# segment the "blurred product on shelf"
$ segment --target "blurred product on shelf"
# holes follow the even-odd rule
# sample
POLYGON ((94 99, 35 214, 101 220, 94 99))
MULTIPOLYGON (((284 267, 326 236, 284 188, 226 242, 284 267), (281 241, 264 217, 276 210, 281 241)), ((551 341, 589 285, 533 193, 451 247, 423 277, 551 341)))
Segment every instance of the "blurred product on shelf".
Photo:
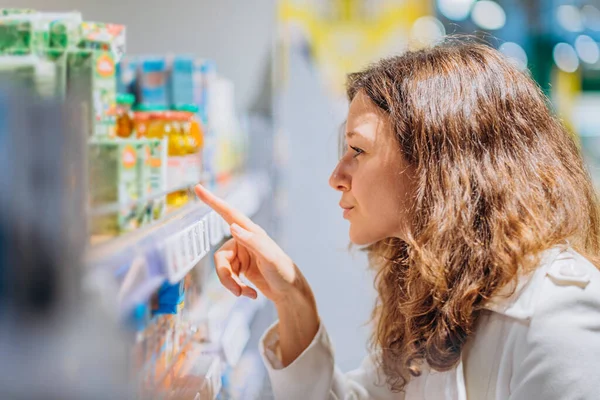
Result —
POLYGON ((175 284, 171 284, 166 281, 158 291, 155 304, 152 304, 152 311, 153 315, 168 314, 178 314, 183 309, 185 297, 185 291, 184 282, 183 280, 175 284))
POLYGON ((106 51, 110 53, 115 61, 119 62, 125 52, 126 34, 126 28, 122 25, 107 23, 85 21, 80 24, 80 40, 77 46, 82 49, 106 51))
POLYGON ((45 97, 64 97, 66 89, 66 53, 75 43, 77 36, 77 28, 81 21, 81 14, 77 13, 5 13, 0 19, 0 53, 2 57, 1 66, 3 73, 9 73, 17 77, 20 84, 33 89, 38 94, 45 97))
POLYGON ((143 105, 163 107, 167 108, 169 104, 168 93, 168 78, 167 61, 165 57, 150 57, 141 59, 138 68, 136 81, 137 85, 136 92, 138 103, 143 105))
POLYGON ((140 226, 141 222, 136 214, 137 209, 134 201, 140 197, 140 172, 142 165, 139 155, 142 145, 142 141, 136 140, 131 140, 126 142, 98 141, 90 143, 89 150, 90 182, 94 182, 90 187, 90 198, 92 207, 113 203, 122 204, 124 208, 119 212, 93 218, 91 222, 91 233, 96 234, 116 234, 133 230, 140 226))
POLYGON ((121 138, 129 138, 132 134, 135 128, 132 110, 132 106, 135 101, 135 97, 130 94, 118 94, 116 98, 116 135, 121 138))
POLYGON ((215 167, 215 173, 217 181, 221 183, 228 181, 234 173, 241 169, 244 162, 244 154, 247 141, 241 129, 240 124, 235 112, 235 107, 234 86, 232 81, 222 77, 217 77, 213 79, 209 88, 208 117, 209 130, 213 130, 216 136, 215 167))
POLYGON ((117 64, 116 68, 117 88, 117 92, 120 94, 135 94, 135 88, 138 62, 136 58, 131 56, 125 55, 121 59, 117 64))
POLYGON ((4 9, 0 9, 0 15, 5 15, 24 14, 31 14, 37 12, 33 9, 29 9, 9 8, 2 8, 4 9))
POLYGON ((115 75, 115 63, 112 53, 102 50, 82 50, 68 54, 68 87, 69 95, 76 99, 76 102, 81 109, 88 124, 88 134, 95 136, 104 136, 115 137, 116 84, 115 75))
POLYGON ((94 217, 91 222, 91 234, 114 235, 133 230, 145 224, 161 217, 164 210, 164 203, 159 199, 154 199, 151 203, 141 206, 136 202, 140 197, 162 192, 164 187, 164 170, 166 163, 163 147, 165 143, 157 139, 132 139, 117 141, 99 139, 90 142, 89 151, 89 162, 90 188, 90 199, 92 207, 101 206, 108 204, 119 204, 119 210, 94 217))
POLYGON ((202 129, 196 117, 198 108, 192 104, 179 106, 177 110, 168 110, 161 106, 143 104, 138 106, 133 117, 135 129, 137 137, 144 137, 154 139, 166 139, 168 151, 165 189, 168 193, 167 202, 170 206, 179 207, 188 202, 187 188, 201 181, 202 175, 202 147, 204 142, 202 129))
POLYGON ((174 56, 169 63, 169 98, 171 106, 176 107, 181 105, 194 103, 194 76, 193 76, 195 67, 193 57, 189 56, 174 56))
POLYGON ((159 140, 149 139, 144 141, 142 149, 142 154, 139 155, 143 162, 142 173, 140 178, 141 188, 141 196, 148 199, 138 205, 142 210, 143 217, 142 222, 144 224, 159 220, 163 217, 166 211, 166 196, 164 195, 166 188, 167 162, 167 144, 165 140, 159 140))
POLYGON ((138 380, 138 392, 145 398, 182 398, 172 397, 175 393, 182 394, 192 394, 201 393, 201 399, 212 399, 220 391, 221 385, 222 364, 219 351, 209 343, 207 319, 199 314, 205 314, 209 308, 209 300, 200 288, 203 273, 197 273, 211 267, 204 264, 191 272, 180 282, 172 285, 165 283, 152 298, 150 305, 140 304, 133 309, 127 321, 127 325, 132 331, 134 337, 132 347, 132 371, 138 380))
POLYGON ((29 12, 25 13, 13 12, 5 12, 0 19, 0 52, 5 54, 22 55, 56 52, 61 53, 76 47, 78 42, 82 20, 81 14, 76 12, 64 13, 47 13, 29 12))

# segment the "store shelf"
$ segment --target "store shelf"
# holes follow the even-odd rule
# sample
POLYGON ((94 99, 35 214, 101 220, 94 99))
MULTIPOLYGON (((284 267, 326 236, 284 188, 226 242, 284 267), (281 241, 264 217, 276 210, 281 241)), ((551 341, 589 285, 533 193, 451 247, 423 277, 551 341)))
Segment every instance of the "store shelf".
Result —
MULTIPOLYGON (((118 288, 118 309, 123 314, 129 312, 135 305, 146 300, 167 280, 173 283, 180 280, 204 257, 210 252, 211 248, 219 243, 230 234, 228 225, 221 217, 202 203, 198 202, 185 207, 157 223, 96 246, 91 246, 87 254, 86 260, 90 273, 90 282, 97 282, 103 276, 114 280, 118 288)), ((252 216, 258 211, 263 200, 269 192, 269 181, 265 173, 249 173, 238 178, 217 192, 232 205, 247 215, 252 216)))

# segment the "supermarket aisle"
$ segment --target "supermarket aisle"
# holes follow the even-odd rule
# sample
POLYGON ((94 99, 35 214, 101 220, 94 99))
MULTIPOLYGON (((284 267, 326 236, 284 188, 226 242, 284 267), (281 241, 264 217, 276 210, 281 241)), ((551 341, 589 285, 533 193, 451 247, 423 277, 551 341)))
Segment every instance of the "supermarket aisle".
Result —
POLYGON ((366 256, 358 251, 352 256, 348 251, 348 223, 342 217, 342 212, 338 205, 341 196, 328 186, 328 178, 337 161, 337 132, 345 115, 335 115, 332 107, 314 72, 300 53, 291 55, 289 89, 284 98, 284 124, 289 134, 288 195, 287 209, 282 221, 285 234, 285 248, 303 271, 311 284, 316 296, 321 316, 330 334, 336 349, 337 364, 344 370, 355 368, 364 356, 369 333, 367 325, 374 299, 374 294, 371 274, 367 270, 366 256))

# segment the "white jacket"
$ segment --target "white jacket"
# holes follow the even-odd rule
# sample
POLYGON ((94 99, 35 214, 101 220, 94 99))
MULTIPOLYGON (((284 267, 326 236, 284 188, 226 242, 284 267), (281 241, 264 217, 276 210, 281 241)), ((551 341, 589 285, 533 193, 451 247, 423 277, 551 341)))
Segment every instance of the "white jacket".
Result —
POLYGON ((276 323, 263 336, 260 347, 271 381, 275 400, 323 400, 327 399, 350 400, 376 399, 431 400, 479 400, 492 399, 533 400, 600 399, 600 271, 586 259, 571 249, 564 250, 553 248, 545 253, 538 269, 529 276, 520 279, 515 292, 510 298, 496 296, 480 317, 475 334, 468 342, 457 367, 448 372, 426 371, 409 382, 404 393, 393 393, 385 385, 385 379, 368 356, 357 370, 345 374, 336 368, 331 343, 323 325, 308 348, 289 366, 282 368, 278 353, 278 332, 276 323))

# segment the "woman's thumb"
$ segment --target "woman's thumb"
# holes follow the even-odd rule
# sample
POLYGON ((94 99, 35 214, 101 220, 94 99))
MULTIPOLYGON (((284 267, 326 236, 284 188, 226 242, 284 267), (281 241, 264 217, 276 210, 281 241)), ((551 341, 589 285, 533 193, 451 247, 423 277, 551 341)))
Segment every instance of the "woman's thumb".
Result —
POLYGON ((246 230, 234 222, 230 227, 232 234, 234 238, 248 249, 258 254, 258 255, 265 256, 268 250, 266 245, 259 235, 253 232, 246 230))

